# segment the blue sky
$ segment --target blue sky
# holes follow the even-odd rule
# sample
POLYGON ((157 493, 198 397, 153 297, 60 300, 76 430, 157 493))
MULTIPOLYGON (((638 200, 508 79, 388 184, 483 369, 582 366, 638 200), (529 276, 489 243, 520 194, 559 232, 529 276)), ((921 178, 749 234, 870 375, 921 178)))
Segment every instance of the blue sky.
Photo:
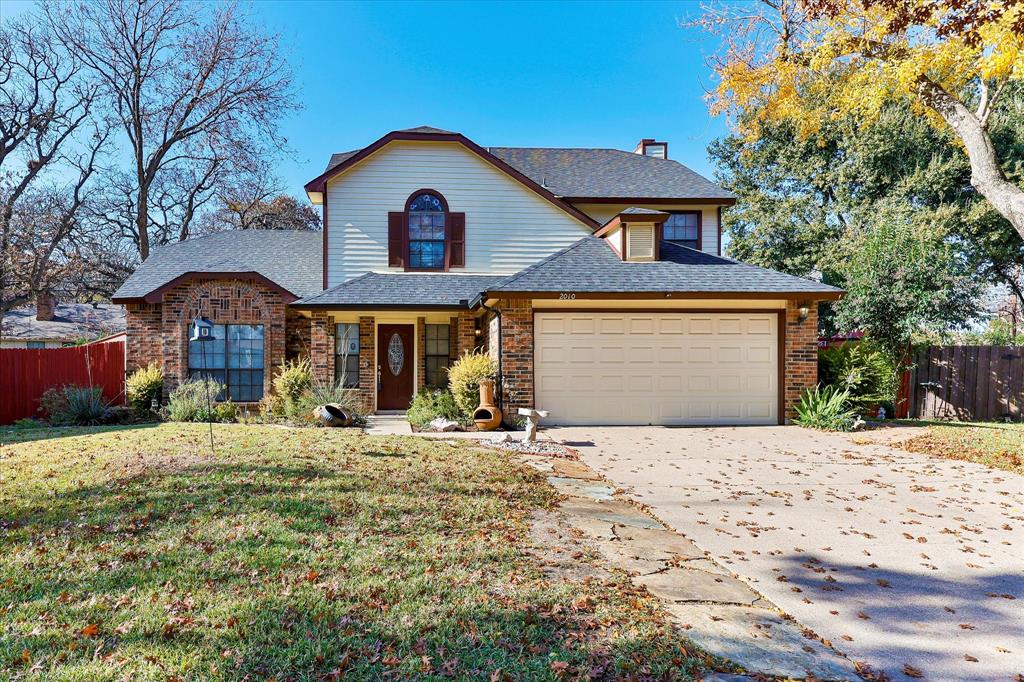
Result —
MULTIPOLYGON (((391 130, 426 124, 461 132, 483 146, 586 146, 631 149, 641 137, 667 139, 671 157, 710 177, 712 170, 705 151, 709 141, 726 133, 724 120, 711 118, 702 97, 710 81, 703 57, 716 46, 712 40, 693 29, 679 28, 679 20, 698 12, 697 2, 409 3, 274 2, 266 0, 250 6, 255 19, 281 35, 285 52, 294 67, 303 110, 286 121, 283 129, 295 154, 278 168, 288 192, 301 195, 303 184, 321 172, 331 152, 362 147, 391 130)), ((28 3, 4 3, 4 13, 22 10, 28 3)))

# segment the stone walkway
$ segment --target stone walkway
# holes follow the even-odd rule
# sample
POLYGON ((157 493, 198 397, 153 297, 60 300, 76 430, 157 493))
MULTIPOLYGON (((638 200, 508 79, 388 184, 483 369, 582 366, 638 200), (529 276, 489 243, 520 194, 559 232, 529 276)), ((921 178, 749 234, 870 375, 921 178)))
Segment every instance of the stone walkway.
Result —
MULTIPOLYGON (((521 460, 548 475, 549 482, 567 497, 560 509, 564 523, 583 532, 611 567, 621 569, 661 600, 685 637, 713 654, 720 655, 752 673, 796 679, 812 677, 822 680, 859 680, 852 663, 824 645, 817 637, 780 613, 776 607, 683 536, 673 532, 650 515, 616 496, 601 476, 580 461, 525 454, 521 460)), ((548 562, 553 573, 581 580, 603 570, 567 557, 548 562)), ((536 517, 533 532, 538 545, 547 545, 558 531, 547 518, 536 517)), ((715 679, 746 679, 739 676, 720 676, 715 679)))

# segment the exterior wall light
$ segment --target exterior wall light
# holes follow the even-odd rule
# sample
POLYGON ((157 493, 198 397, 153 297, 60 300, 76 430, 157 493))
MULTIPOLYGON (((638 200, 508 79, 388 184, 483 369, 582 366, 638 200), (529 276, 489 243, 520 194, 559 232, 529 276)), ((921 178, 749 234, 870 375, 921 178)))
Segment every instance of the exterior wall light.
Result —
POLYGON ((809 316, 811 301, 801 301, 798 305, 799 322, 805 322, 809 316))

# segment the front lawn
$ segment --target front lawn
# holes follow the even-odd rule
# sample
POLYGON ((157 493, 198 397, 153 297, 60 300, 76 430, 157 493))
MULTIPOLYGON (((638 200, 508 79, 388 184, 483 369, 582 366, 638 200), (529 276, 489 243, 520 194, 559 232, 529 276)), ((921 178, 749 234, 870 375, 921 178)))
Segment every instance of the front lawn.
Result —
POLYGON ((0 431, 0 670, 17 680, 288 680, 473 678, 478 679, 685 679, 701 671, 701 654, 685 650, 654 602, 617 577, 607 583, 547 581, 525 549, 529 513, 552 503, 554 493, 537 473, 492 450, 408 437, 370 437, 351 431, 215 425, 216 455, 210 456, 205 425, 166 424, 134 427, 0 431))
POLYGON ((906 422, 927 425, 927 432, 900 444, 907 450, 949 458, 976 462, 1024 475, 1024 423, 979 422, 975 423, 943 422, 906 422))

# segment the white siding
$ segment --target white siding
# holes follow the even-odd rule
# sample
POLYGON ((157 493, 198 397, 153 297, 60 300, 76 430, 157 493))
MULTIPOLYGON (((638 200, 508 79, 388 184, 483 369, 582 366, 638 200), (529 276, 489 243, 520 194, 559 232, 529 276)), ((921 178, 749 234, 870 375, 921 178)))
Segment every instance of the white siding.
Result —
POLYGON ((454 273, 512 274, 571 244, 591 232, 590 228, 520 184, 457 143, 424 143, 395 141, 329 182, 326 193, 328 228, 328 285, 332 286, 369 271, 402 271, 387 266, 387 213, 403 210, 407 199, 416 189, 431 188, 443 194, 451 211, 466 213, 466 268, 452 269, 454 273))
MULTIPOLYGON (((707 253, 719 255, 718 250, 718 205, 671 205, 649 204, 637 204, 638 207, 664 211, 681 210, 700 210, 702 214, 702 250, 707 253)), ((574 205, 602 225, 630 205, 604 204, 593 204, 579 203, 574 205)))

